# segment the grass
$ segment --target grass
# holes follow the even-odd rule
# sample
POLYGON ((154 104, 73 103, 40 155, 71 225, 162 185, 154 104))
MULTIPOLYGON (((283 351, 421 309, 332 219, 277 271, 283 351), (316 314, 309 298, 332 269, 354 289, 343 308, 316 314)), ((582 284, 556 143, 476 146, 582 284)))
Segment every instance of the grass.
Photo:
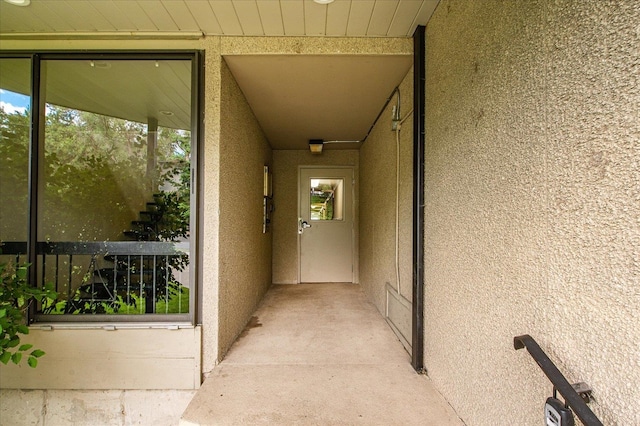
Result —
MULTIPOLYGON (((183 314, 189 312, 189 289, 184 287, 180 287, 182 291, 180 295, 176 294, 171 295, 166 303, 164 300, 156 302, 156 314, 183 314)), ((144 298, 140 298, 135 295, 131 295, 131 303, 127 304, 125 299, 119 296, 120 304, 118 311, 114 311, 114 309, 106 303, 102 303, 106 314, 115 315, 134 315, 145 314, 146 306, 146 302, 144 298)), ((51 314, 64 314, 66 302, 57 302, 55 309, 46 313, 51 314)))

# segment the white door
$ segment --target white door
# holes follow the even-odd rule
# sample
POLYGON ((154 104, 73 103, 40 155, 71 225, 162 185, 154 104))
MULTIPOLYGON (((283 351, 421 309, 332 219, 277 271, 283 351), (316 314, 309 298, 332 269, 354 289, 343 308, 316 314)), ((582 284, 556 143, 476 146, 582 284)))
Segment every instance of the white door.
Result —
POLYGON ((354 273, 353 250, 354 227, 353 218, 353 198, 354 172, 352 168, 300 168, 299 177, 299 205, 298 218, 300 283, 327 282, 353 282, 354 273))

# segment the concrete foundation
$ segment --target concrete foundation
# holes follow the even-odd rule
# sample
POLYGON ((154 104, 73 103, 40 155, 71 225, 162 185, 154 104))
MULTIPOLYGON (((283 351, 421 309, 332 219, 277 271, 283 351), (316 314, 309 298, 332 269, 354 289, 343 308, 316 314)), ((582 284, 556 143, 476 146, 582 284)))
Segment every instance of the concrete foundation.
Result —
POLYGON ((181 415, 196 391, 187 390, 26 390, 5 390, 0 390, 0 426, 35 425, 39 426, 74 425, 139 425, 170 426, 178 424, 181 415))

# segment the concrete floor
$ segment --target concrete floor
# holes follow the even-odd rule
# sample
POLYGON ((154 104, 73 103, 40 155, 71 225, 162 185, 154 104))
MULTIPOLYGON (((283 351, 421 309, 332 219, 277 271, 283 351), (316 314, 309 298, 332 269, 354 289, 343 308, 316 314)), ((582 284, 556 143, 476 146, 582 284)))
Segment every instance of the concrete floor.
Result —
POLYGON ((374 306, 369 303, 357 284, 305 284, 301 285, 276 285, 270 290, 247 328, 234 345, 223 362, 215 368, 191 402, 182 417, 180 425, 253 425, 257 424, 300 425, 463 425, 454 411, 434 388, 427 377, 416 374, 410 365, 409 356, 374 306))

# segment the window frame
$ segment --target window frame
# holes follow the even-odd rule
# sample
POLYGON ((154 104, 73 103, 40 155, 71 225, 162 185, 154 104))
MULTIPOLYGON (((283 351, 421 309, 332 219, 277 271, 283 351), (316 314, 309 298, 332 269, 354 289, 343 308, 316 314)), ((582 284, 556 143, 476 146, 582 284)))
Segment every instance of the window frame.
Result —
MULTIPOLYGON (((202 291, 201 272, 202 265, 201 234, 203 219, 199 213, 203 201, 201 179, 203 171, 202 156, 203 150, 204 72, 204 50, 85 50, 80 51, 0 51, 0 59, 27 59, 31 61, 30 123, 31 127, 29 138, 28 223, 26 247, 26 257, 29 264, 36 265, 38 260, 38 238, 37 231, 39 207, 38 203, 39 171, 43 153, 40 152, 40 140, 44 132, 44 105, 44 100, 41 76, 41 63, 46 60, 189 60, 191 64, 191 130, 190 199, 189 276, 190 289, 189 294, 189 312, 184 314, 61 314, 49 315, 37 313, 33 303, 27 313, 27 323, 45 326, 49 324, 64 325, 97 326, 101 323, 111 325, 119 323, 125 326, 140 326, 146 323, 153 325, 165 324, 183 326, 190 326, 198 324, 201 317, 201 306, 200 295, 202 291)), ((30 267, 29 272, 29 281, 32 285, 37 286, 37 267, 30 267)))

